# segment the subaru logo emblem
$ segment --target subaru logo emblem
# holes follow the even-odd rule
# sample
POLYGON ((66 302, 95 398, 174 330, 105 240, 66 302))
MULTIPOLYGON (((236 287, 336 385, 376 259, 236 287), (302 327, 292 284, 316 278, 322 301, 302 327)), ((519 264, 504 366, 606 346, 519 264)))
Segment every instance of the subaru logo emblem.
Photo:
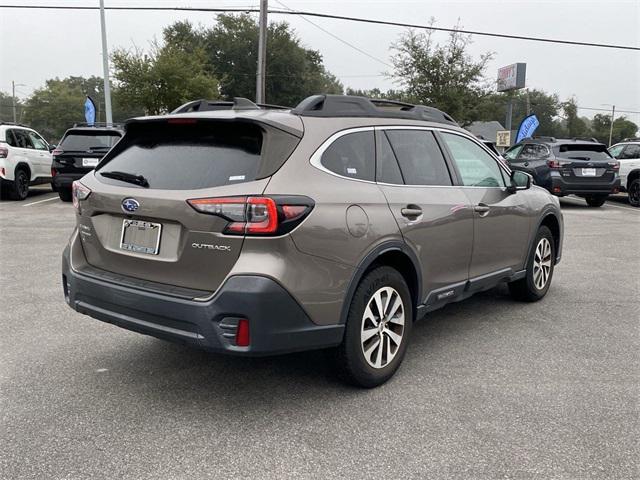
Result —
POLYGON ((125 212, 132 213, 136 211, 139 207, 140 205, 138 201, 132 198, 127 198, 122 201, 122 208, 125 212))

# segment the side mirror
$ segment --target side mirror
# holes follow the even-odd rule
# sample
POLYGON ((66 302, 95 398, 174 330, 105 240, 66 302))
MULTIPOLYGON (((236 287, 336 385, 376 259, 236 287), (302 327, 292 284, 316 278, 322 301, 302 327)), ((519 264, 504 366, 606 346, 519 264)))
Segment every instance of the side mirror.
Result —
POLYGON ((49 147, 49 151, 50 153, 54 151, 56 149, 57 145, 53 144, 50 144, 49 147))
POLYGON ((533 178, 530 174, 517 170, 513 170, 510 177, 511 185, 508 189, 510 193, 514 193, 519 190, 526 190, 531 188, 533 178))

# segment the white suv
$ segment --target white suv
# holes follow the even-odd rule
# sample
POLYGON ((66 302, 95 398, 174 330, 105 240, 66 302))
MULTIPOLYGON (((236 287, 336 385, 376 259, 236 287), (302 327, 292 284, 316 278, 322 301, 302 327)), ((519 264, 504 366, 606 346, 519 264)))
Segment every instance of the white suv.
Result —
POLYGON ((27 196, 30 185, 49 183, 51 179, 51 170, 52 158, 49 145, 35 130, 21 125, 9 123, 0 123, 0 193, 2 197, 7 196, 15 200, 24 200, 27 196))
POLYGON ((632 139, 626 139, 622 142, 612 146, 609 149, 610 154, 620 162, 619 175, 622 190, 627 192, 629 197, 629 203, 636 207, 640 207, 640 138, 634 138, 632 139))

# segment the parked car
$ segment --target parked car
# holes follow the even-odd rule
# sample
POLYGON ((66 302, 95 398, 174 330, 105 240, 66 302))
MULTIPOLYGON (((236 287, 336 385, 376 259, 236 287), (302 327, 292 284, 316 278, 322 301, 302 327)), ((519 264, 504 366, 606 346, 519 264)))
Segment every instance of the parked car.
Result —
POLYGON ((322 348, 332 349, 336 366, 343 377, 360 386, 372 387, 389 380, 401 363, 411 336, 413 323, 428 312, 506 282, 515 298, 535 302, 546 295, 562 251, 563 221, 558 199, 531 183, 530 175, 512 171, 478 140, 456 124, 450 116, 434 108, 338 95, 315 95, 288 112, 253 107, 139 118, 127 122, 124 138, 108 152, 94 172, 73 184, 77 226, 63 255, 62 277, 65 300, 74 310, 127 329, 213 351, 239 355, 263 355, 322 348))
POLYGON ((96 167, 100 160, 110 148, 118 142, 124 133, 122 127, 118 125, 109 125, 99 124, 95 126, 76 126, 66 131, 59 144, 52 152, 53 160, 51 169, 52 181, 52 188, 57 191, 61 200, 69 203, 72 198, 72 182, 81 178, 96 167))
POLYGON ((25 125, 3 122, 0 125, 0 194, 4 197, 8 197, 15 200, 24 200, 28 195, 30 186, 49 182, 51 178, 51 155, 49 151, 49 145, 39 133, 25 125))
POLYGON ((526 172, 533 176, 535 184, 544 187, 554 195, 562 196, 571 194, 584 197, 590 207, 601 207, 609 194, 619 192, 620 184, 618 174, 619 164, 608 152, 606 146, 594 139, 558 139, 551 137, 534 137, 523 140, 506 151, 504 155, 512 169, 526 172))
POLYGON ((633 206, 640 207, 640 138, 630 138, 609 148, 609 152, 613 157, 617 159, 620 165, 619 174, 621 186, 621 191, 628 192, 629 203, 633 206))

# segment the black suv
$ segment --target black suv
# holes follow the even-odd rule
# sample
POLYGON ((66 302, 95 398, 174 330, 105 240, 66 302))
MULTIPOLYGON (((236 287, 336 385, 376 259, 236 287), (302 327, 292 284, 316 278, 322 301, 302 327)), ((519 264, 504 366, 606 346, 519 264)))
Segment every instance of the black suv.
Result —
POLYGON ((53 156, 51 170, 53 190, 58 192, 61 200, 70 202, 72 198, 72 181, 82 178, 85 174, 94 169, 101 159, 120 139, 125 134, 120 126, 114 125, 112 126, 76 126, 66 131, 58 146, 52 152, 53 156))
POLYGON ((506 151, 504 156, 513 170, 520 170, 533 176, 535 184, 545 188, 553 194, 559 196, 573 194, 585 198, 590 207, 599 207, 603 205, 608 195, 619 191, 620 181, 618 176, 619 164, 609 153, 606 146, 595 139, 558 139, 551 137, 534 137, 523 140, 506 151))

